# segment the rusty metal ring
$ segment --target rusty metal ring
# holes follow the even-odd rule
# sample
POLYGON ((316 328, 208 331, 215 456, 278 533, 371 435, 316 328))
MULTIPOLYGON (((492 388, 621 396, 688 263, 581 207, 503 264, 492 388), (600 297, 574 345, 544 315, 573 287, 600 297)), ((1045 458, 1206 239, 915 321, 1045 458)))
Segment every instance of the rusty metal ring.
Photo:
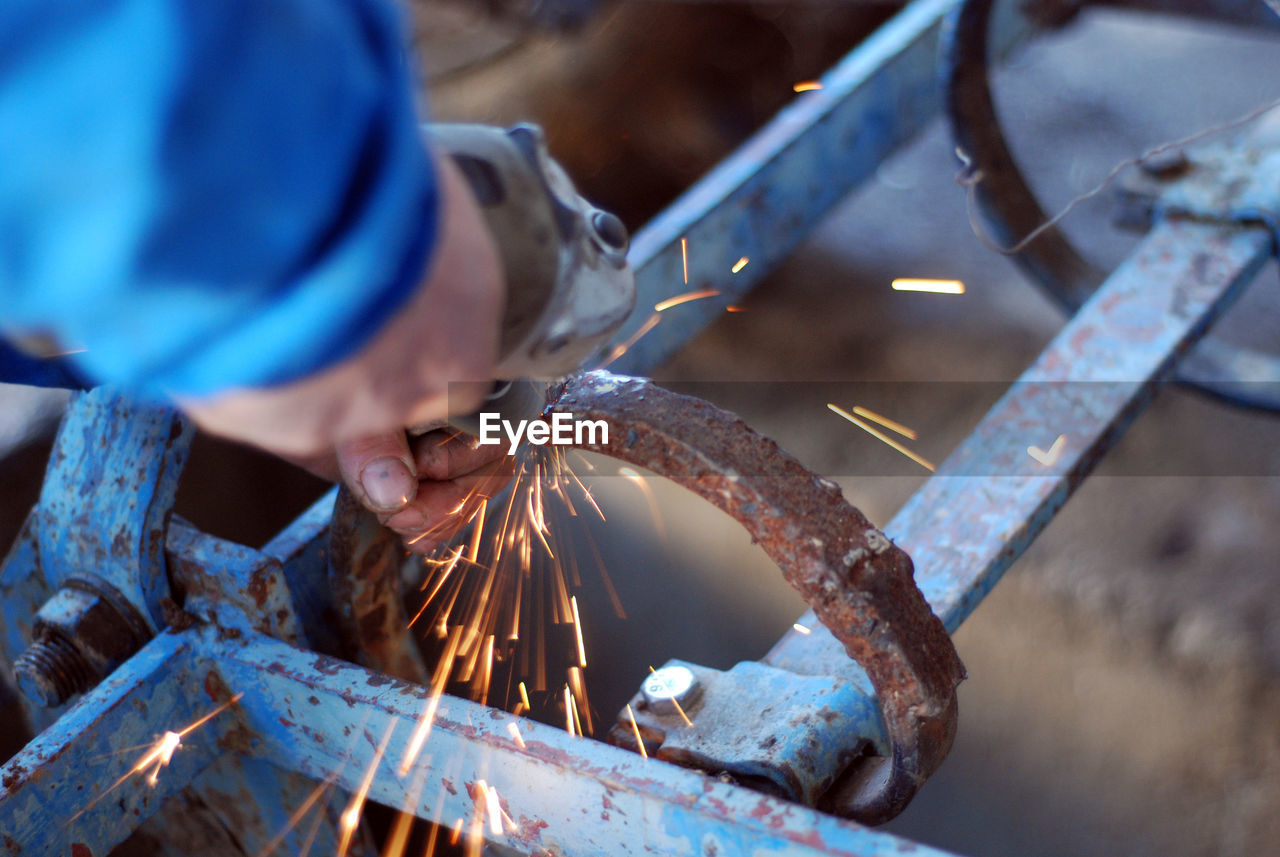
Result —
POLYGON ((590 371, 573 377, 552 398, 550 413, 567 413, 580 420, 606 420, 610 427, 607 441, 578 447, 646 468, 689 489, 739 521, 779 567, 853 659, 865 669, 875 689, 892 754, 881 774, 842 788, 824 800, 824 809, 869 824, 881 824, 899 813, 950 750, 957 719, 956 689, 965 672, 948 634, 914 583, 912 560, 844 499, 838 485, 813 473, 768 438, 755 432, 736 416, 699 399, 664 390, 643 379, 590 371))

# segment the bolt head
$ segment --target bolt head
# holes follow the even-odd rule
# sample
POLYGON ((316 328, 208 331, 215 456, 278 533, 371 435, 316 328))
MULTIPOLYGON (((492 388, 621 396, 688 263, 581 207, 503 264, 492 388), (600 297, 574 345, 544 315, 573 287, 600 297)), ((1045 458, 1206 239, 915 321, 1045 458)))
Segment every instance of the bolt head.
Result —
POLYGON ((696 702, 701 693, 701 686, 693 672, 685 666, 673 665, 656 670, 642 683, 641 692, 649 708, 659 714, 677 714, 677 704, 685 711, 696 702))

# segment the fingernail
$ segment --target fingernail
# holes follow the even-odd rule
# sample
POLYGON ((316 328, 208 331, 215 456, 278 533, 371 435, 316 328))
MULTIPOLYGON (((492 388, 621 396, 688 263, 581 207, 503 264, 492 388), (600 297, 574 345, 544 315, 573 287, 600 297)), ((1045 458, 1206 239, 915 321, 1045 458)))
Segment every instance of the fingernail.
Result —
POLYGON ((376 460, 367 465, 360 475, 360 483, 370 503, 380 509, 390 511, 400 509, 416 494, 416 480, 401 460, 393 457, 384 457, 376 460))

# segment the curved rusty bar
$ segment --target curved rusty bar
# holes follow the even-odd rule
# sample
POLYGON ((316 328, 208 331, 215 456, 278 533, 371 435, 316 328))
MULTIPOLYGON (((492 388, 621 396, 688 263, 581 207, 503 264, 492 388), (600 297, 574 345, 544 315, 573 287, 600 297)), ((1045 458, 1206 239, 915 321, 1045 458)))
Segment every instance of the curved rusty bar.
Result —
POLYGON ((429 683, 430 671, 424 666, 419 650, 408 629, 409 624, 400 587, 400 570, 404 557, 399 537, 381 525, 374 514, 363 507, 346 486, 342 486, 337 495, 329 534, 328 571, 333 608, 344 650, 338 654, 350 661, 399 678, 425 685, 429 683))
POLYGON ((699 399, 666 391, 643 379, 596 371, 573 376, 553 398, 549 414, 567 413, 577 420, 605 420, 611 428, 606 443, 584 443, 578 447, 646 468, 693 491, 739 521, 780 568, 854 660, 865 669, 876 690, 893 756, 875 774, 839 784, 824 801, 826 810, 868 824, 884 823, 902 810, 951 748, 957 717, 956 689, 965 672, 950 638, 915 585, 911 559, 843 498, 838 485, 813 473, 769 439, 755 432, 736 416, 699 399))

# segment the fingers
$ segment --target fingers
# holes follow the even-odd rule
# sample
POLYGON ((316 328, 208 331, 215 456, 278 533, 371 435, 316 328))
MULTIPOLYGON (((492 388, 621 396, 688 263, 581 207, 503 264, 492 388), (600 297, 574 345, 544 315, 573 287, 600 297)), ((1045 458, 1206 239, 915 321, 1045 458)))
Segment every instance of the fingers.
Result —
POLYGON ((384 519, 384 524, 403 537, 409 550, 418 553, 426 553, 453 536, 471 520, 481 503, 499 493, 510 479, 514 470, 514 461, 504 455, 501 460, 490 462, 453 478, 439 481, 425 480, 419 485, 418 492, 405 509, 384 519))
POLYGON ((345 483, 349 486, 361 503, 374 512, 384 515, 401 511, 414 499, 418 489, 418 483, 414 461, 404 431, 395 431, 365 437, 358 440, 339 443, 336 450, 338 468, 345 483))
POLYGON ((405 539, 410 551, 425 554, 457 533, 469 521, 482 501, 494 495, 506 485, 514 471, 514 462, 499 445, 478 445, 473 437, 450 430, 437 430, 413 439, 411 445, 403 432, 376 435, 338 445, 336 462, 344 480, 364 505, 379 515, 380 521, 405 539))
POLYGON ((480 445, 475 437, 454 430, 447 429, 433 432, 414 439, 411 448, 420 478, 438 480, 450 479, 470 472, 484 465, 497 460, 506 454, 502 444, 480 445))

